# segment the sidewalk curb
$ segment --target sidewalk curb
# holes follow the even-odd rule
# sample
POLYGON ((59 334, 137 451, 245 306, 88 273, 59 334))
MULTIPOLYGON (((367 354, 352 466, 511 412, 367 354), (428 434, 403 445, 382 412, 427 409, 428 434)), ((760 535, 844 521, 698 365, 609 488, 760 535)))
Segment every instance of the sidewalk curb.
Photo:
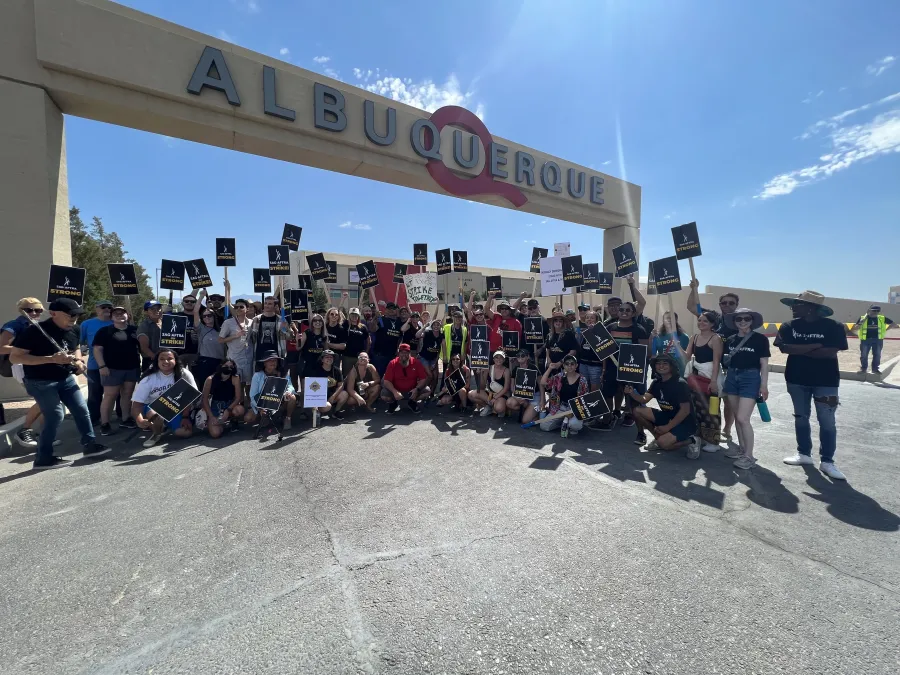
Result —
MULTIPOLYGON (((881 385, 891 374, 900 361, 900 356, 896 356, 883 364, 880 375, 868 372, 864 373, 843 370, 839 371, 840 379, 851 381, 869 382, 875 384, 881 385)), ((770 364, 768 368, 770 372, 781 373, 785 372, 786 366, 778 364, 770 364)), ((882 385, 890 387, 890 383, 882 385)))
MULTIPOLYGON (((25 415, 15 420, 0 427, 0 452, 10 448, 14 442, 13 437, 24 424, 25 415)), ((87 385, 85 384, 80 386, 82 394, 86 399, 87 396, 87 385)))

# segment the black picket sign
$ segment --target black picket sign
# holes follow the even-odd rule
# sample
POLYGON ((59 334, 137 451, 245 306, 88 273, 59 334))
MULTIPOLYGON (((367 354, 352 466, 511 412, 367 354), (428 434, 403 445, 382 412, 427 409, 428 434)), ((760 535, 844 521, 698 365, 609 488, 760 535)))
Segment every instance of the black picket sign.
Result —
POLYGON ((626 242, 626 243, 613 249, 613 255, 615 263, 615 277, 620 278, 632 273, 638 273, 638 266, 632 242, 626 242))
POLYGON ((525 344, 544 344, 544 319, 540 316, 525 316, 522 320, 525 344))
POLYGON ((458 391, 466 386, 466 381, 461 369, 457 369, 445 376, 445 384, 451 395, 455 395, 458 391))
POLYGON ((514 357, 520 349, 520 335, 518 331, 508 331, 504 330, 502 333, 502 347, 508 358, 509 357, 514 357))
POLYGON ((290 272, 289 247, 285 245, 268 245, 268 254, 269 268, 272 276, 288 276, 290 272))
POLYGON ((205 260, 201 259, 191 260, 184 262, 185 269, 192 287, 194 289, 210 287, 213 283, 208 271, 205 260))
POLYGON ((377 267, 372 259, 363 263, 356 265, 356 270, 358 274, 360 286, 364 289, 372 288, 378 285, 377 267))
POLYGON ((325 280, 329 275, 329 269, 324 258, 324 254, 320 253, 307 255, 306 257, 311 277, 316 280, 325 280))
POLYGON ((602 391, 597 391, 571 399, 567 402, 576 419, 580 420, 584 420, 604 415, 610 412, 607 401, 602 391))
POLYGON ((487 276, 486 279, 487 292, 489 296, 496 299, 502 297, 502 277, 499 275, 494 275, 492 276, 487 276))
POLYGON ((285 378, 266 376, 262 390, 259 395, 256 402, 258 408, 272 412, 276 412, 280 409, 283 397, 289 381, 285 378))
POLYGON ((394 263, 393 282, 399 284, 405 283, 403 277, 408 274, 408 265, 401 263, 394 263))
POLYGON ((452 269, 451 256, 451 251, 450 247, 445 249, 442 249, 435 252, 436 257, 437 271, 437 275, 443 275, 451 273, 452 269))
POLYGON ((549 249, 545 248, 534 247, 530 263, 530 272, 535 273, 540 273, 540 259, 548 257, 549 249))
POLYGON ((180 350, 184 350, 187 344, 188 320, 188 315, 179 315, 167 314, 162 317, 162 324, 160 328, 160 339, 159 344, 160 348, 168 348, 180 350))
POLYGON ((175 417, 191 407, 196 400, 201 397, 201 393, 185 379, 180 379, 148 406, 167 422, 172 422, 175 417))
POLYGON ((81 305, 83 304, 86 275, 86 269, 51 264, 49 274, 46 302, 50 303, 59 298, 69 298, 81 305))
POLYGON ((487 340, 476 340, 472 339, 472 350, 470 356, 472 369, 489 369, 491 360, 490 349, 490 342, 487 340))
POLYGON ((453 251, 453 271, 458 272, 468 272, 467 251, 453 251))
POLYGON ((302 232, 302 227, 286 223, 285 224, 281 244, 287 246, 292 251, 298 251, 302 232))
POLYGON ((216 264, 220 267, 231 267, 236 266, 236 247, 234 238, 216 238, 216 264))
POLYGON ((183 262, 164 259, 161 261, 160 276, 160 289, 184 291, 184 283, 185 267, 183 262))
POLYGON ((646 380, 647 357, 648 349, 647 345, 623 343, 619 347, 617 377, 617 381, 635 384, 644 384, 646 380))
POLYGON ((599 294, 613 294, 613 272, 599 272, 597 276, 598 280, 595 292, 599 294))
POLYGON ((678 261, 674 255, 673 256, 654 261, 651 263, 657 294, 665 294, 682 290, 678 261))
POLYGON ((326 260, 326 265, 328 269, 328 276, 325 278, 325 282, 329 284, 337 284, 337 262, 330 260, 326 260))
POLYGON ((656 282, 654 276, 653 262, 651 261, 648 266, 648 274, 647 291, 647 295, 657 295, 658 293, 656 282))
POLYGON ((311 274, 298 274, 298 288, 302 290, 312 291, 314 290, 313 283, 313 278, 311 274))
POLYGON ((594 291, 598 289, 599 263, 586 263, 582 265, 583 282, 582 285, 579 289, 579 292, 590 291, 594 291))
POLYGON ((483 341, 489 340, 488 333, 488 326, 485 324, 470 324, 469 329, 470 335, 472 340, 483 341))
POLYGON ((696 222, 692 222, 686 224, 674 227, 672 229, 673 240, 676 253, 676 259, 681 260, 696 257, 702 255, 698 232, 696 222))
POLYGON ((428 265, 427 254, 428 248, 427 244, 414 244, 414 257, 413 255, 415 265, 428 265))
POLYGON ((135 267, 133 263, 107 264, 112 291, 114 295, 126 296, 137 295, 139 294, 138 286, 135 267))
POLYGON ((581 286, 584 281, 583 273, 582 256, 578 255, 576 256, 567 256, 561 258, 564 288, 571 288, 581 286))
POLYGON ((619 345, 613 338, 605 326, 600 322, 583 330, 582 335, 601 361, 614 355, 619 351, 619 345))
POLYGON ((291 319, 294 321, 305 321, 309 320, 309 291, 301 289, 290 289, 289 293, 291 313, 291 319))
POLYGON ((518 368, 515 373, 513 397, 532 400, 534 397, 539 378, 538 370, 526 368, 518 368))
POLYGON ((254 290, 256 292, 269 294, 272 292, 271 279, 271 275, 268 268, 253 268, 254 290))

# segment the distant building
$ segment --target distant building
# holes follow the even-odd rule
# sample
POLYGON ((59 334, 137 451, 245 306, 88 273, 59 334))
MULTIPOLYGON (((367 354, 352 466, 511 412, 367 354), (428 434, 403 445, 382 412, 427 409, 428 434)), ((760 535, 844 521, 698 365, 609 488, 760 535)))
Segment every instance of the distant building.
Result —
POLYGON ((900 286, 893 286, 889 288, 888 301, 891 304, 900 304, 900 286))

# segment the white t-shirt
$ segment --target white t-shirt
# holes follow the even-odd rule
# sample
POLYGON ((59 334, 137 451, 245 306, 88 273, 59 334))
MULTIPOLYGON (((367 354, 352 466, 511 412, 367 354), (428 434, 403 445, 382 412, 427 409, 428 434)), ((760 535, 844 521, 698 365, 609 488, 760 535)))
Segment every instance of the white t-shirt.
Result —
MULTIPOLYGON (((152 403, 163 393, 175 384, 175 378, 174 373, 166 375, 160 372, 156 372, 141 379, 136 386, 132 396, 132 401, 147 405, 152 403)), ((193 376, 186 368, 182 372, 182 378, 195 388, 196 384, 193 376)))

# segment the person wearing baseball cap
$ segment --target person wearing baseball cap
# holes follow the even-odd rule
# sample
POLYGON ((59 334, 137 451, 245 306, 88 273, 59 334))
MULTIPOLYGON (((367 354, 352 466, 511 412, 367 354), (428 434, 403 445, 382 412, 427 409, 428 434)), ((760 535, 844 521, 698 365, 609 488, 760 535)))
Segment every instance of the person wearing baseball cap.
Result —
POLYGON ((406 400, 409 408, 414 413, 418 415, 421 411, 418 403, 431 395, 431 389, 427 386, 428 374, 419 361, 410 355, 410 345, 403 343, 398 346, 398 356, 391 360, 388 365, 382 381, 381 397, 387 404, 387 414, 393 414, 397 411, 400 400, 406 400))
POLYGON ((341 371, 349 374, 355 365, 360 353, 368 353, 370 346, 370 334, 367 325, 361 319, 361 311, 357 306, 349 310, 348 320, 343 324, 346 331, 346 347, 342 356, 341 371))
POLYGON ((844 326, 829 318, 833 312, 826 304, 823 294, 808 290, 793 298, 784 298, 780 301, 791 308, 793 319, 781 325, 773 345, 788 355, 784 376, 793 405, 797 454, 782 460, 789 465, 814 465, 812 454, 813 447, 810 423, 811 408, 814 403, 819 427, 820 455, 820 471, 834 480, 845 480, 845 476, 835 465, 834 458, 837 444, 836 411, 839 404, 840 375, 837 352, 849 349, 844 326))
POLYGON ((159 350, 160 344, 162 320, 162 304, 155 300, 148 300, 143 305, 144 317, 138 326, 137 337, 141 347, 142 361, 142 370, 146 370, 149 365, 153 360, 155 355, 159 350))
POLYGON ((888 318, 881 313, 881 305, 873 304, 868 309, 866 314, 862 315, 851 330, 855 334, 859 337, 860 347, 860 373, 866 373, 868 368, 869 353, 872 355, 872 374, 880 374, 880 363, 884 340, 887 330, 898 325, 892 319, 888 318))
POLYGON ((500 300, 497 304, 497 309, 499 314, 492 311, 493 298, 489 298, 484 308, 485 318, 489 328, 490 349, 492 353, 502 349, 503 341, 503 331, 510 331, 517 332, 519 336, 518 344, 522 344, 522 325, 514 315, 510 304, 504 300, 500 300))
POLYGON ((87 319, 80 324, 80 343, 86 350, 88 356, 85 376, 88 382, 88 392, 87 403, 93 425, 97 426, 100 422, 100 411, 103 394, 103 386, 101 382, 100 367, 94 355, 93 347, 95 336, 100 329, 112 325, 111 312, 113 306, 112 301, 102 299, 95 302, 95 317, 87 319))
POLYGON ((591 306, 583 302, 578 305, 578 326, 580 330, 585 330, 588 326, 586 319, 587 312, 591 311, 591 306))
POLYGON ((57 468, 70 465, 68 461, 53 455, 52 449, 58 429, 64 418, 65 408, 69 410, 80 433, 84 456, 88 458, 100 457, 110 452, 109 448, 97 443, 89 412, 75 376, 85 373, 86 366, 81 354, 78 334, 74 328, 78 318, 85 311, 71 298, 59 298, 49 304, 50 317, 38 324, 34 323, 18 334, 13 342, 10 357, 11 363, 23 365, 25 388, 39 406, 44 418, 44 427, 40 435, 33 468, 37 470, 57 468))
POLYGON ((535 364, 543 364, 545 345, 550 332, 550 327, 547 321, 541 317, 541 315, 541 310, 539 302, 536 298, 530 298, 526 304, 526 311, 523 313, 520 309, 528 292, 522 292, 513 305, 515 312, 515 317, 524 327, 525 323, 525 317, 540 317, 543 339, 542 344, 530 343, 523 340, 523 348, 530 352, 532 360, 535 364))

